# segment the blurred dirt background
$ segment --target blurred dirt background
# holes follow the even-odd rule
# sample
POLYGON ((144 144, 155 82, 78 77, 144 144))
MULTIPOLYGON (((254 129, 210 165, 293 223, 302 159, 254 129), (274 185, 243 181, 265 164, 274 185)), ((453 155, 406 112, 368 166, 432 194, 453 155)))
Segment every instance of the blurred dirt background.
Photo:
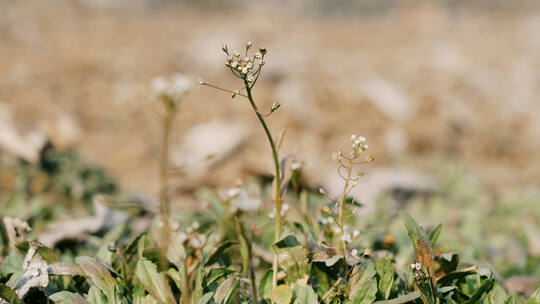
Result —
POLYGON ((350 134, 365 135, 377 162, 366 170, 386 170, 372 179, 397 178, 406 181, 424 179, 428 188, 430 176, 416 177, 416 170, 426 174, 438 162, 462 163, 487 183, 496 187, 516 186, 537 188, 540 168, 540 7, 533 1, 328 1, 188 1, 38 0, 18 1, 0 0, 0 151, 20 154, 30 160, 37 154, 31 152, 46 136, 58 147, 74 147, 82 152, 85 158, 108 169, 127 190, 154 197, 158 184, 159 128, 149 87, 152 78, 179 72, 193 77, 194 89, 186 99, 176 122, 171 161, 180 168, 172 181, 179 190, 188 190, 199 184, 232 185, 236 179, 253 174, 271 174, 270 152, 256 118, 245 101, 211 89, 195 87, 197 78, 232 89, 241 86, 224 68, 224 57, 218 46, 224 41, 233 49, 242 49, 246 41, 268 49, 265 70, 254 94, 262 109, 269 109, 273 102, 279 101, 283 107, 269 119, 274 134, 287 127, 282 156, 294 151, 303 162, 306 185, 325 185, 335 177, 335 165, 330 155, 340 147, 348 148, 350 134))

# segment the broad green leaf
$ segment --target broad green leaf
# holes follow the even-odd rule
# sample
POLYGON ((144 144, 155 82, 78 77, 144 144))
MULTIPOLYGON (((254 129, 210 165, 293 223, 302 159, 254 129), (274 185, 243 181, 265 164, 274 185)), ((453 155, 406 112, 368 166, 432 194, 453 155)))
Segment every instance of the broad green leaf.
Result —
POLYGON ((198 302, 197 304, 205 304, 209 303, 212 299, 214 295, 214 292, 207 292, 209 293, 204 294, 198 302))
POLYGON ((110 265, 112 265, 113 259, 114 251, 111 250, 111 248, 114 248, 114 241, 111 241, 101 246, 96 254, 96 257, 99 258, 105 262, 110 265))
MULTIPOLYGON (((399 212, 403 219, 410 239, 412 240, 415 253, 415 261, 421 264, 426 266, 431 275, 435 275, 435 270, 433 264, 433 253, 431 247, 431 243, 424 229, 418 225, 418 224, 409 214, 404 211, 399 211, 399 212)), ((434 280, 433 282, 433 286, 436 287, 434 280)))
POLYGON ((488 304, 495 304, 504 303, 504 302, 508 297, 507 293, 505 291, 499 284, 495 284, 494 288, 491 291, 488 295, 486 299, 488 304))
POLYGON ((216 291, 213 297, 215 302, 218 303, 223 303, 227 301, 229 297, 232 293, 235 286, 238 281, 236 277, 232 276, 231 276, 221 283, 216 290, 216 291))
POLYGON ((95 286, 91 286, 88 292, 88 297, 87 297, 90 303, 95 304, 107 304, 107 302, 105 296, 100 290, 100 289, 95 286))
POLYGON ((222 254, 230 247, 237 244, 237 242, 231 241, 225 241, 217 246, 216 248, 210 255, 206 261, 204 265, 209 266, 213 264, 218 262, 220 259, 222 254))
POLYGON ((146 298, 145 293, 143 288, 140 284, 136 284, 133 289, 133 304, 147 304, 146 302, 146 298))
POLYGON ((377 288, 377 282, 375 278, 373 278, 363 283, 362 286, 358 292, 354 297, 353 300, 353 304, 370 304, 374 302, 376 298, 377 288))
POLYGON ((347 284, 348 293, 350 298, 353 299, 357 293, 359 293, 365 283, 369 280, 375 277, 376 273, 375 267, 371 261, 367 261, 369 262, 362 263, 354 266, 348 281, 347 284))
POLYGON ((158 270, 161 272, 162 271, 166 271, 171 267, 174 265, 167 259, 162 249, 158 248, 147 248, 143 250, 143 256, 144 258, 149 260, 158 266, 158 270))
POLYGON ((80 256, 75 259, 76 263, 80 266, 85 275, 90 278, 90 279, 103 293, 107 295, 110 291, 110 290, 115 288, 117 284, 115 279, 111 275, 107 268, 101 263, 94 258, 87 256, 80 256))
POLYGON ((290 248, 302 245, 298 242, 298 241, 295 236, 291 235, 287 235, 275 243, 274 246, 280 249, 286 248, 290 248))
POLYGON ((495 281, 492 274, 489 278, 485 279, 481 286, 476 290, 467 303, 470 304, 480 303, 483 296, 490 292, 491 290, 494 286, 495 281))
POLYGON ((289 285, 285 284, 277 286, 272 292, 271 297, 271 298, 274 303, 279 304, 290 304, 292 299, 293 294, 293 290, 289 285))
POLYGON ((142 285, 149 293, 152 297, 160 303, 167 304, 172 303, 176 303, 166 276, 165 273, 158 273, 157 266, 150 261, 143 258, 137 262, 135 273, 137 278, 142 285))
POLYGON ((52 301, 67 304, 90 304, 90 302, 85 299, 79 294, 66 291, 60 291, 49 296, 49 297, 52 301))
POLYGON ((295 283, 294 286, 294 290, 296 297, 294 304, 311 304, 318 303, 318 299, 317 296, 311 286, 305 284, 299 283, 295 283))
POLYGON ((378 289, 380 293, 384 299, 388 299, 393 285, 394 279, 394 270, 391 259, 387 257, 379 258, 375 263, 375 268, 379 278, 378 289))
POLYGON ((413 301, 416 299, 420 298, 420 290, 419 292, 418 290, 413 292, 399 297, 391 300, 381 301, 377 301, 373 303, 375 304, 401 304, 413 301))
POLYGON ((272 284, 273 270, 268 270, 264 275, 260 281, 259 286, 259 292, 263 298, 264 299, 270 299, 272 292, 272 284))
POLYGON ((1 264, 0 267, 0 277, 6 276, 13 273, 24 270, 23 269, 23 263, 24 257, 20 254, 13 250, 10 253, 4 260, 1 264))
POLYGON ((227 276, 232 273, 235 273, 235 271, 227 268, 213 268, 215 269, 211 269, 206 277, 206 280, 205 285, 209 285, 221 278, 227 276))

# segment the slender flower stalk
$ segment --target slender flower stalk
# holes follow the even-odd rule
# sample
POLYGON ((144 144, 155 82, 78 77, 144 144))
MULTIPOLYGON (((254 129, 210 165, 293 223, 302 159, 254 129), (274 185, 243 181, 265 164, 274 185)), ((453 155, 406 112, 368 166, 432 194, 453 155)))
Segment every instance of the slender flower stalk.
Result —
POLYGON ((349 187, 351 180, 353 163, 352 165, 352 159, 348 159, 348 166, 344 167, 347 169, 347 174, 344 185, 342 194, 339 201, 339 236, 340 248, 345 261, 347 261, 347 252, 345 238, 346 240, 345 234, 344 219, 343 215, 345 198, 346 198, 349 187))
MULTIPOLYGON (((281 175, 279 163, 279 157, 275 142, 263 116, 260 113, 253 99, 251 89, 246 79, 244 79, 246 86, 247 95, 251 105, 265 131, 266 135, 271 147, 274 165, 275 175, 275 207, 276 211, 275 222, 275 242, 279 241, 281 237, 281 229, 282 223, 281 208, 282 204, 281 191, 281 175)), ((278 262, 278 255, 274 253, 273 270, 273 285, 274 289, 277 285, 278 262)))
POLYGON ((374 161, 374 156, 367 157, 365 161, 358 161, 362 153, 368 149, 365 137, 354 135, 351 136, 352 150, 349 155, 344 155, 340 148, 337 153, 334 153, 334 159, 336 159, 339 165, 338 166, 337 171, 339 175, 344 181, 344 185, 343 190, 338 202, 338 221, 339 231, 338 235, 339 241, 339 247, 345 261, 348 259, 347 242, 350 241, 350 234, 346 231, 344 223, 344 215, 345 203, 348 193, 358 184, 359 177, 363 175, 363 172, 359 171, 353 176, 355 164, 356 165, 374 161), (344 175, 342 170, 346 170, 344 175))
MULTIPOLYGON (((265 64, 264 57, 266 53, 266 49, 260 48, 253 56, 249 56, 249 51, 252 47, 252 43, 248 42, 245 47, 244 58, 239 51, 229 51, 228 46, 223 43, 220 49, 228 56, 224 66, 230 69, 231 73, 238 78, 242 79, 244 87, 241 89, 232 90, 224 89, 218 86, 200 80, 199 84, 203 86, 207 86, 232 94, 232 98, 239 96, 244 97, 248 99, 252 108, 264 130, 272 151, 272 156, 274 165, 275 185, 275 199, 275 241, 277 242, 281 238, 282 216, 281 211, 282 207, 281 184, 281 174, 277 144, 272 135, 265 119, 273 113, 280 107, 280 103, 274 103, 268 114, 261 114, 253 97, 252 90, 262 72, 262 68, 265 64), (245 94, 241 91, 245 90, 245 94)), ((277 255, 275 252, 273 263, 273 287, 277 287, 278 259, 277 255)))
MULTIPOLYGON (((177 114, 180 103, 185 96, 192 88, 192 81, 186 76, 179 74, 175 74, 169 79, 161 76, 153 79, 151 85, 152 90, 160 102, 161 110, 161 115, 160 119, 161 125, 160 155, 159 174, 160 187, 159 192, 159 209, 160 219, 163 225, 166 240, 170 240, 171 233, 169 219, 170 208, 169 185, 169 149, 173 123, 177 114)), ((169 242, 165 242, 163 245, 166 252, 168 252, 169 242)))

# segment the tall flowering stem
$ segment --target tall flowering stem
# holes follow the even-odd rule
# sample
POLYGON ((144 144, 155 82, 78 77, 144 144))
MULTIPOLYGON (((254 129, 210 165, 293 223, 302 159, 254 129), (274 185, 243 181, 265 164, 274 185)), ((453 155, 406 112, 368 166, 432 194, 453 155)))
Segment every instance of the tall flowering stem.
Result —
MULTIPOLYGON (((252 108, 264 130, 269 143, 271 147, 275 173, 275 230, 275 241, 277 242, 281 237, 282 216, 281 175, 277 145, 264 118, 272 114, 280 107, 280 103, 274 103, 268 114, 261 114, 254 100, 252 90, 260 75, 265 62, 264 57, 266 53, 266 49, 260 48, 253 56, 249 56, 249 51, 252 47, 252 43, 248 42, 245 47, 245 52, 241 53, 238 51, 229 51, 228 46, 223 43, 220 49, 228 56, 224 66, 230 69, 231 73, 238 78, 242 79, 244 87, 240 89, 230 90, 199 80, 199 84, 232 94, 232 98, 239 96, 248 99, 252 108)), ((274 254, 273 267, 273 287, 277 287, 278 259, 277 254, 274 254)))
MULTIPOLYGON (((276 208, 275 217, 275 241, 277 242, 281 237, 282 216, 281 213, 282 202, 281 193, 281 175, 279 163, 279 157, 277 149, 275 142, 263 116, 259 111, 253 99, 251 89, 247 80, 244 77, 244 82, 246 86, 246 90, 248 98, 252 107, 265 131, 266 135, 271 147, 274 165, 275 175, 275 210, 276 208)), ((278 261, 278 255, 274 253, 273 270, 273 287, 275 288, 277 285, 278 261)))
MULTIPOLYGON (((174 120, 177 115, 179 106, 182 100, 191 89, 193 85, 191 79, 186 76, 179 74, 175 74, 168 78, 160 76, 153 79, 151 84, 151 88, 160 105, 161 138, 160 143, 160 154, 159 175, 160 179, 159 202, 159 208, 160 218, 164 227, 165 239, 170 240, 170 227, 169 219, 170 207, 169 184, 169 146, 171 133, 174 120)), ((163 245, 167 253, 169 242, 164 242, 163 245)))
POLYGON ((363 152, 368 149, 365 138, 361 136, 357 136, 353 134, 351 137, 352 151, 347 155, 344 154, 340 148, 336 154, 335 152, 334 157, 337 161, 339 165, 337 171, 339 175, 344 181, 344 185, 343 190, 338 202, 339 247, 345 261, 348 259, 347 245, 347 241, 350 241, 350 235, 345 231, 344 218, 345 201, 349 192, 358 184, 359 177, 363 175, 363 172, 357 170, 355 175, 352 174, 355 172, 354 167, 356 165, 373 161, 374 157, 370 156, 363 160, 359 160, 363 152))

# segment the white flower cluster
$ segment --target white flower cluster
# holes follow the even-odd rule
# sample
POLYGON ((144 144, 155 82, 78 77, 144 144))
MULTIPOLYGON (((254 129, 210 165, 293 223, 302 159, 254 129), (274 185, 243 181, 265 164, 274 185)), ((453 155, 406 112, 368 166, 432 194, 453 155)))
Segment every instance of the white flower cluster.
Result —
MULTIPOLYGON (((343 234, 341 237, 341 241, 348 243, 351 243, 352 241, 360 236, 360 231, 357 229, 353 230, 352 232, 350 231, 348 226, 345 225, 343 234)), ((338 229, 334 229, 334 232, 338 235, 339 235, 341 231, 339 227, 335 227, 338 229)))
POLYGON ((232 209, 234 209, 230 211, 234 212, 238 209, 244 211, 254 211, 258 209, 262 205, 262 201, 260 197, 260 190, 254 185, 248 189, 244 188, 240 182, 236 187, 228 189, 226 195, 232 209))
MULTIPOLYGON (((352 150, 346 158, 348 159, 352 159, 353 160, 358 158, 361 154, 363 152, 367 150, 369 146, 366 143, 366 138, 362 136, 357 136, 356 134, 352 134, 350 140, 351 140, 352 150)), ((345 156, 342 150, 340 149, 335 153, 333 154, 333 158, 339 162, 342 162, 345 156)), ((366 161, 370 162, 374 160, 373 156, 369 156, 366 161)))
MULTIPOLYGON (((281 212, 280 212, 282 217, 289 211, 290 207, 287 203, 283 203, 281 207, 281 212)), ((276 214, 276 212, 275 207, 268 215, 271 219, 275 218, 276 214)))
POLYGON ((249 42, 246 45, 245 54, 243 57, 239 51, 229 52, 227 45, 223 42, 221 46, 222 51, 226 53, 227 57, 225 65, 230 68, 233 73, 234 74, 239 77, 245 79, 249 82, 254 82, 262 66, 265 64, 264 57, 266 53, 266 49, 261 48, 252 56, 248 56, 248 51, 251 47, 253 43, 249 42))
POLYGON ((175 73, 169 78, 171 79, 161 76, 155 77, 151 82, 151 88, 154 93, 159 96, 168 98, 173 101, 177 102, 188 92, 193 88, 193 81, 188 77, 182 74, 175 73))

